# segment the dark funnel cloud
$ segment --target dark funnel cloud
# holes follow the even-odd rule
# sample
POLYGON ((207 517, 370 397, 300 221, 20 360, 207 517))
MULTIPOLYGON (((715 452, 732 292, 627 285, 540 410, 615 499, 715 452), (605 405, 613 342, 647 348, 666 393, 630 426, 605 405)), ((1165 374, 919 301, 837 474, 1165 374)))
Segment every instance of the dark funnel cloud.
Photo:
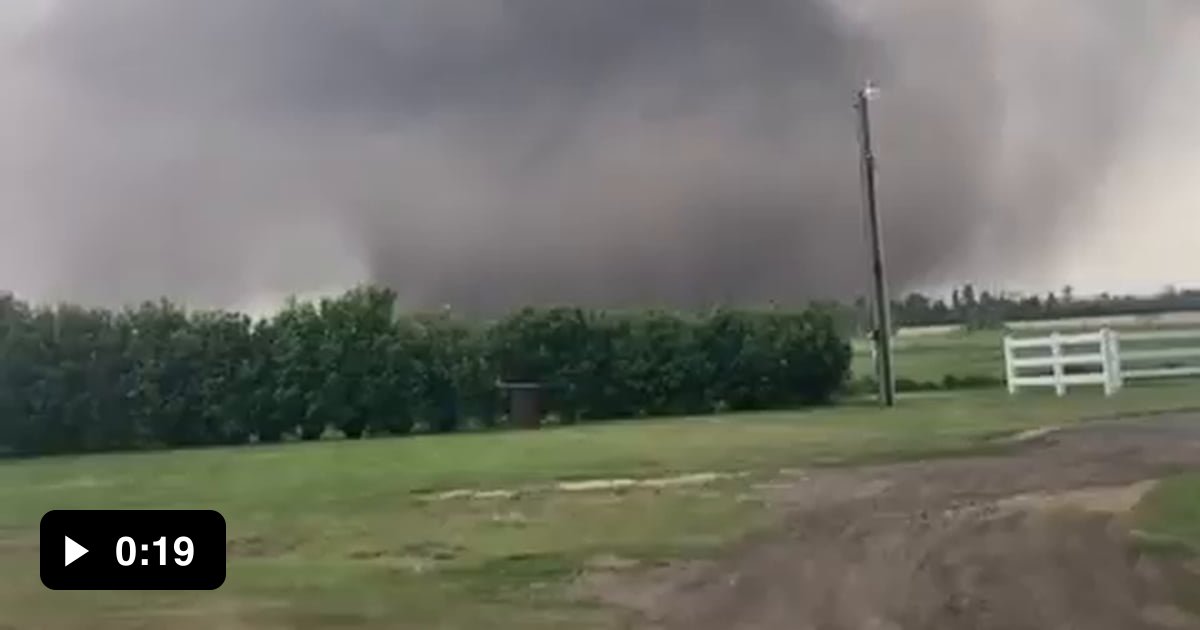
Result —
POLYGON ((240 306, 369 281, 393 286, 407 304, 490 311, 530 303, 709 305, 718 302, 789 302, 859 293, 866 282, 852 93, 869 76, 882 85, 876 120, 891 279, 900 290, 995 273, 1002 259, 1034 268, 1048 264, 1065 225, 1085 212, 1102 176, 1141 126, 1145 91, 1197 5, 1190 2, 915 0, 63 0, 42 3, 0 31, 0 70, 10 79, 0 102, 0 130, 7 139, 0 167, 0 282, 32 297, 115 304, 163 294, 203 306, 240 306))

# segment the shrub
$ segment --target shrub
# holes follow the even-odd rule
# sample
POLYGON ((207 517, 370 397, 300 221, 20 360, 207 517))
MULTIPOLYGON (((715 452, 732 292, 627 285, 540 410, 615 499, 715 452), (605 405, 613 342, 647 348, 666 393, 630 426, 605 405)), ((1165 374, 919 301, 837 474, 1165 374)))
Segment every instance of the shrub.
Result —
POLYGON ((903 378, 896 379, 896 392, 924 392, 937 391, 942 389, 942 385, 938 383, 929 381, 921 381, 913 379, 903 378))
POLYGON ((1004 379, 990 376, 974 375, 960 376, 950 375, 946 375, 943 380, 943 387, 948 390, 959 389, 973 389, 995 387, 1004 385, 1004 379))
POLYGON ((460 429, 468 419, 474 418, 484 425, 493 424, 496 393, 494 379, 488 358, 484 334, 478 327, 469 322, 443 314, 434 316, 421 316, 412 319, 416 334, 409 354, 415 374, 420 373, 411 388, 419 416, 425 419, 433 431, 443 433, 460 429))
POLYGON ((708 401, 712 408, 720 407, 735 410, 749 410, 791 405, 827 402, 844 384, 848 376, 851 354, 850 346, 837 334, 833 318, 819 311, 796 313, 737 311, 720 310, 714 313, 700 324, 699 343, 707 358, 704 373, 710 384, 708 401))
POLYGON ((610 417, 699 413, 708 409, 705 393, 708 359, 697 339, 698 328, 695 321, 684 316, 658 311, 636 314, 623 314, 612 318, 612 361, 605 411, 610 417))

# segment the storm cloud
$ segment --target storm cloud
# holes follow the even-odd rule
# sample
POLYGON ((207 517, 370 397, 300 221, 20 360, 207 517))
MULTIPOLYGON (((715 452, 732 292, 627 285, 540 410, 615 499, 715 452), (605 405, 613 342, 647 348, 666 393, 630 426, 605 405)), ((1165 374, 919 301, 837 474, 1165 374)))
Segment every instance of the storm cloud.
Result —
POLYGON ((884 87, 876 118, 891 281, 901 289, 980 279, 1057 283, 1063 252, 1123 189, 1118 180, 1135 151, 1143 167, 1173 141, 1166 135, 1147 145, 1165 86, 1183 81, 1200 96, 1200 83, 1177 60, 1187 42, 1200 40, 1200 6, 1191 1, 1033 0, 317 0, 57 0, 38 4, 0 29, 0 69, 7 78, 0 104, 0 268, 0 284, 36 298, 115 304, 163 295, 204 306, 237 306, 370 281, 394 287, 410 307, 450 304, 469 310, 491 310, 529 303, 701 305, 854 295, 866 284, 852 93, 869 76, 884 87))

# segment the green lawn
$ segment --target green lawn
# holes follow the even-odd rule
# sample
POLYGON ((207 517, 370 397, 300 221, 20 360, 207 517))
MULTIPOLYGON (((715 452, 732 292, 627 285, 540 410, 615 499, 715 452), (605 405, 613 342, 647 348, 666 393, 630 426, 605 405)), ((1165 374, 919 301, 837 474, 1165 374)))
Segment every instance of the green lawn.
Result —
POLYGON ((1032 427, 1124 411, 1176 408, 1200 404, 1196 387, 1133 388, 1110 400, 1084 390, 1063 399, 1034 395, 1012 399, 999 392, 913 397, 888 412, 862 404, 815 410, 570 427, 531 433, 506 433, 57 458, 0 462, 0 628, 489 628, 613 628, 609 611, 570 603, 564 592, 567 578, 598 558, 614 556, 646 562, 706 553, 764 523, 765 509, 749 496, 748 485, 782 467, 928 455, 978 447, 988 438, 1032 427), (91 508, 212 508, 226 515, 231 541, 229 576, 223 589, 206 593, 69 593, 45 591, 37 578, 37 522, 46 510, 91 508), (751 476, 706 487, 569 493, 533 490, 512 498, 436 500, 436 492, 458 488, 515 489, 564 479, 655 476, 704 471, 747 472, 751 476))
POLYGON ((1186 475, 1163 481, 1147 498, 1142 505, 1141 518, 1144 530, 1153 538, 1166 542, 1172 542, 1195 553, 1200 553, 1200 475, 1186 475))
MULTIPOLYGON (((1177 557, 1190 558, 1200 558, 1200 475, 1192 474, 1164 480, 1139 506, 1135 518, 1144 548, 1177 557)), ((1200 614, 1200 581, 1193 579, 1178 580, 1177 600, 1200 614)))

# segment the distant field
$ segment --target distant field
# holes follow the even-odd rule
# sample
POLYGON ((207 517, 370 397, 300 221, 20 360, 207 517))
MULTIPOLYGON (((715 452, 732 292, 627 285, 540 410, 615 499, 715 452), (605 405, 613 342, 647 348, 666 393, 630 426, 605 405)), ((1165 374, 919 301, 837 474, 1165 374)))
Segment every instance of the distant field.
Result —
POLYGON ((908 398, 894 411, 856 404, 817 410, 579 426, 532 433, 500 433, 36 459, 0 462, 0 627, 54 629, 192 628, 433 628, 456 630, 495 628, 617 628, 620 622, 607 610, 570 601, 571 578, 590 567, 632 562, 645 566, 665 559, 703 555, 760 526, 766 513, 750 486, 783 467, 917 457, 979 448, 989 438, 1034 427, 1112 413, 1200 406, 1200 387, 1134 388, 1110 400, 1086 390, 1062 399, 1034 394, 1013 399, 999 391, 908 398), (229 578, 220 591, 200 593, 75 593, 46 591, 37 580, 38 520, 49 509, 124 508, 216 508, 226 516, 231 540, 229 578), (665 476, 712 471, 744 473, 749 476, 698 486, 566 492, 546 487, 558 480, 665 476), (471 488, 519 491, 486 499, 437 498, 442 491, 471 488))
POLYGON ((1200 327, 1200 312, 1188 311, 1184 312, 1171 312, 1142 315, 1124 315, 1021 322, 1013 322, 1009 327, 1019 331, 1024 330, 1039 331, 1047 329, 1097 328, 1106 326, 1118 328, 1200 327))
MULTIPOLYGON (((984 377, 1000 380, 1004 378, 1003 338, 1007 333, 1016 336, 1040 336, 1056 331, 1069 332, 1098 329, 1105 326, 1126 331, 1166 330, 1183 327, 1200 329, 1200 313, 1167 313, 1150 316, 1122 316, 1014 323, 1008 331, 996 330, 971 331, 959 326, 936 326, 902 329, 894 340, 894 357, 896 378, 921 382, 940 383, 949 375, 961 378, 984 377)), ((852 343, 853 356, 851 369, 855 379, 873 375, 874 370, 870 344, 866 339, 856 338, 852 343)), ((1140 344, 1138 349, 1147 349, 1167 344, 1140 344)))
MULTIPOLYGON (((922 334, 901 334, 894 339, 894 364, 897 378, 923 382, 941 383, 948 374, 957 377, 988 377, 1003 380, 1004 372, 1002 339, 1005 334, 1001 331, 968 331, 960 328, 947 330, 943 328, 934 333, 922 334)), ((869 341, 857 338, 853 344, 852 374, 857 378, 873 375, 874 368, 869 341)))

